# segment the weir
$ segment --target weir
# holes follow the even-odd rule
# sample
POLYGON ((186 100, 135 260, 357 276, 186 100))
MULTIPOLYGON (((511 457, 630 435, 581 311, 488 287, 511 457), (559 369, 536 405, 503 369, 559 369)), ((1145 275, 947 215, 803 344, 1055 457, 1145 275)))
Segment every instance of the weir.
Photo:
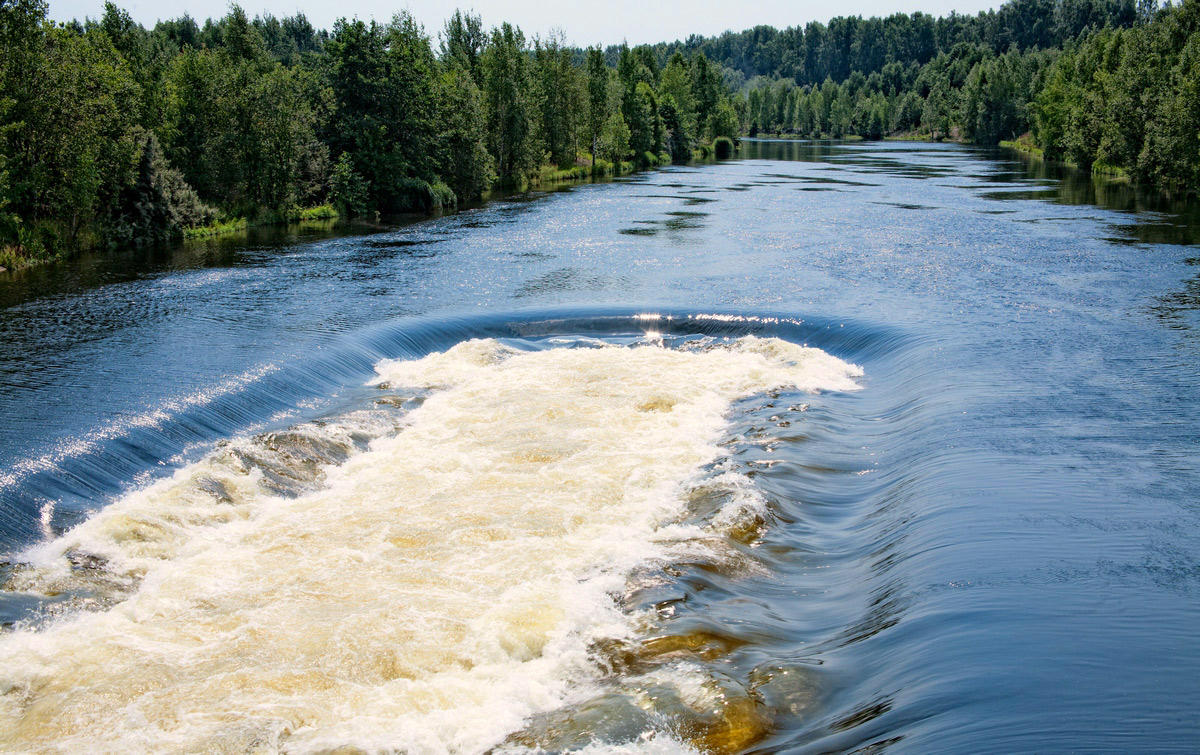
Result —
POLYGON ((751 686, 717 667, 744 642, 709 631, 650 636, 670 612, 627 599, 671 582, 683 564, 736 578, 768 568, 754 557, 753 543, 772 518, 770 503, 722 443, 734 402, 768 394, 797 397, 856 390, 863 370, 823 351, 775 338, 677 332, 801 328, 802 324, 729 316, 667 318, 657 315, 621 319, 642 334, 606 335, 571 318, 508 324, 507 329, 540 336, 470 339, 423 357, 381 359, 360 408, 226 442, 146 488, 128 492, 64 534, 15 554, 6 589, 43 601, 0 640, 0 740, 37 752, 69 745, 115 750, 242 752, 264 743, 286 750, 480 751, 498 743, 533 746, 597 736, 659 739, 712 752, 738 752, 770 731, 772 712, 751 686), (634 706, 645 713, 602 733, 584 712, 612 705, 634 706), (632 648, 619 663, 597 649, 614 641, 632 648))

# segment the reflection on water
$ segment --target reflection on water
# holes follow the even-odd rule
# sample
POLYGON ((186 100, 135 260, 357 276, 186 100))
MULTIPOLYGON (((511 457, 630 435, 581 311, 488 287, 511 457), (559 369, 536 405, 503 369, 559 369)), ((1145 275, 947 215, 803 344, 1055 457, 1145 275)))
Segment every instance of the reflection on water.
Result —
MULTIPOLYGON (((1091 174, 1062 164, 1025 156, 1012 150, 979 148, 976 152, 993 160, 986 172, 972 173, 970 177, 993 187, 1003 184, 1004 190, 983 190, 978 196, 999 200, 1048 200, 1067 206, 1097 206, 1111 210, 1146 214, 1161 213, 1117 225, 1119 237, 1135 243, 1192 245, 1200 242, 1200 208, 1194 196, 1175 197, 1135 187, 1128 180, 1091 174)), ((850 168, 867 167, 871 172, 921 179, 958 176, 955 167, 938 162, 944 159, 955 159, 960 152, 930 145, 891 145, 878 154, 857 145, 832 142, 760 140, 749 139, 742 142, 741 156, 745 158, 830 163, 850 168), (888 150, 899 152, 894 158, 887 155, 888 150), (913 157, 919 155, 921 164, 914 164, 913 157)), ((870 185, 859 182, 777 173, 766 173, 770 179, 789 179, 801 182, 824 182, 851 185, 870 185)), ((918 207, 899 204, 906 209, 918 207)), ((998 209, 989 212, 1006 212, 998 209)))
POLYGON ((1200 591, 1195 417, 1199 415, 1195 206, 1007 152, 942 144, 745 141, 738 159, 513 197, 444 217, 361 229, 362 235, 257 236, 87 260, 0 281, 0 581, 0 616, 9 640, 39 645, 4 665, 0 714, 24 723, 1 742, 69 735, 63 712, 139 699, 120 725, 76 736, 161 736, 178 718, 163 711, 199 711, 194 724, 234 751, 386 750, 423 731, 411 751, 607 750, 760 752, 1191 751, 1200 657, 1190 652, 1200 591), (562 364, 519 381, 481 355, 468 387, 444 363, 429 384, 365 386, 382 360, 460 350, 473 339, 495 339, 523 355, 690 354, 684 343, 732 343, 748 335, 810 346, 865 368, 856 392, 750 388, 712 397, 721 368, 693 374, 618 366, 581 372, 562 364), (92 640, 161 630, 161 663, 136 663, 135 643, 92 640), (684 478, 662 466, 698 443, 714 456, 684 478), (721 420, 709 437, 671 422, 701 407, 721 420), (84 648, 115 654, 81 687, 84 648), (656 480, 666 507, 624 505, 656 480), (435 438, 429 455, 402 444, 412 430, 435 438), (607 514, 620 535, 588 536, 607 514), (583 406, 604 406, 589 422, 568 423, 583 406), (553 475, 573 463, 594 465, 565 481, 553 475), (56 537, 60 546, 31 557, 26 548, 56 537), (497 517, 517 510, 519 539, 497 517), (589 479, 606 494, 581 495, 589 479))
POLYGON ((551 292, 617 290, 626 286, 629 282, 618 277, 592 273, 582 269, 569 267, 549 272, 527 281, 513 295, 518 298, 535 297, 551 292))
MULTIPOLYGON (((1171 328, 1187 330, 1195 330, 1200 323, 1200 287, 1200 273, 1184 281, 1184 289, 1159 296, 1157 303, 1150 309, 1171 328)), ((1200 266, 1200 258, 1192 258, 1185 261, 1190 266, 1200 266)))
POLYGON ((672 233, 701 229, 705 227, 703 219, 710 213, 693 211, 670 211, 665 213, 667 218, 659 220, 635 220, 636 227, 619 229, 621 234, 639 236, 655 236, 661 232, 672 233))

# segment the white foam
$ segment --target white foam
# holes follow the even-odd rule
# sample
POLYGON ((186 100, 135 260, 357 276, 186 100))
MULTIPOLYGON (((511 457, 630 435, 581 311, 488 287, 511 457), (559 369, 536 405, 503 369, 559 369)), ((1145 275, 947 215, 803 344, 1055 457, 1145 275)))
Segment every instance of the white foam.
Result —
MULTIPOLYGON (((778 388, 852 390, 861 370, 820 351, 770 339, 745 338, 721 348, 689 352, 649 346, 522 352, 493 341, 470 341, 417 361, 385 361, 378 366, 378 383, 435 390, 398 433, 372 440, 369 450, 325 471, 320 488, 292 499, 270 494, 255 474, 220 472, 220 454, 111 506, 35 554, 43 572, 66 571, 64 553, 82 551, 106 558, 114 575, 131 581, 129 596, 105 612, 75 615, 37 631, 23 630, 0 639, 0 743, 19 751, 314 752, 344 746, 415 753, 479 752, 498 744, 530 715, 554 709, 597 678, 587 650, 596 639, 630 636, 636 624, 614 601, 634 567, 697 547, 705 532, 674 524, 684 510, 687 485, 713 460, 731 400, 778 388), (203 492, 204 481, 219 474, 228 502, 203 492)), ((686 747, 665 735, 644 740, 645 751, 682 751, 686 747)), ((741 493, 731 519, 760 505, 752 493, 741 493)))

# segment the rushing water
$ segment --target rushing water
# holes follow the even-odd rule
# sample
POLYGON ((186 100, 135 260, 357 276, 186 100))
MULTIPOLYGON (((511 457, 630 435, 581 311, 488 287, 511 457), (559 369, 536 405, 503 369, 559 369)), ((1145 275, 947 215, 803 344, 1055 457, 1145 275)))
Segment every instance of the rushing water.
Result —
POLYGON ((836 752, 1193 751, 1198 734, 1200 605, 1200 287, 1194 211, 1159 205, 1125 187, 958 146, 744 142, 741 159, 495 202, 480 209, 394 227, 225 241, 79 262, 0 283, 0 697, 0 750, 15 752, 691 752, 836 752))

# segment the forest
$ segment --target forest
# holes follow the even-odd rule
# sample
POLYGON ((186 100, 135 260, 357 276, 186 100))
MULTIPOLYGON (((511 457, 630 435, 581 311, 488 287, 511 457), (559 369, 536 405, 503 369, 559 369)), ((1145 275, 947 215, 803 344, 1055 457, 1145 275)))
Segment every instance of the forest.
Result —
POLYGON ((1181 193, 1195 192, 1200 180, 1200 5, 1194 0, 1159 8, 1153 1, 1109 0, 1017 0, 975 17, 952 15, 937 19, 921 14, 874 19, 846 18, 779 31, 768 27, 687 43, 735 73, 748 97, 748 132, 876 139, 895 134, 937 139, 949 138, 984 145, 1008 144, 1099 173, 1123 175, 1147 187, 1181 193))
POLYGON ((674 55, 664 68, 645 50, 620 49, 611 67, 601 49, 570 49, 560 35, 530 40, 508 23, 486 31, 479 16, 457 12, 434 40, 404 11, 385 24, 342 19, 329 32, 316 30, 303 16, 250 18, 237 5, 223 18, 200 25, 186 16, 145 29, 109 2, 101 19, 61 24, 48 21, 43 0, 1 0, 0 13, 0 240, 10 264, 89 246, 144 243, 245 224, 308 218, 433 210, 471 201, 495 185, 512 186, 690 159, 695 146, 738 136, 742 124, 719 70, 700 56, 674 55))
POLYGON ((988 145, 1006 143, 1165 191, 1192 192, 1200 175, 1200 0, 1162 7, 1146 0, 1016 0, 975 16, 894 15, 884 18, 846 17, 779 30, 770 27, 658 45, 575 48, 559 33, 531 39, 507 22, 487 30, 478 14, 457 12, 433 38, 405 11, 386 22, 341 19, 329 31, 315 29, 304 16, 249 18, 240 7, 202 25, 186 15, 145 28, 111 2, 98 20, 51 22, 44 0, 0 0, 0 266, 53 257, 86 247, 141 244, 257 223, 437 210, 473 201, 495 186, 515 187, 692 160, 698 151, 727 153, 740 135, 951 139, 988 145))

